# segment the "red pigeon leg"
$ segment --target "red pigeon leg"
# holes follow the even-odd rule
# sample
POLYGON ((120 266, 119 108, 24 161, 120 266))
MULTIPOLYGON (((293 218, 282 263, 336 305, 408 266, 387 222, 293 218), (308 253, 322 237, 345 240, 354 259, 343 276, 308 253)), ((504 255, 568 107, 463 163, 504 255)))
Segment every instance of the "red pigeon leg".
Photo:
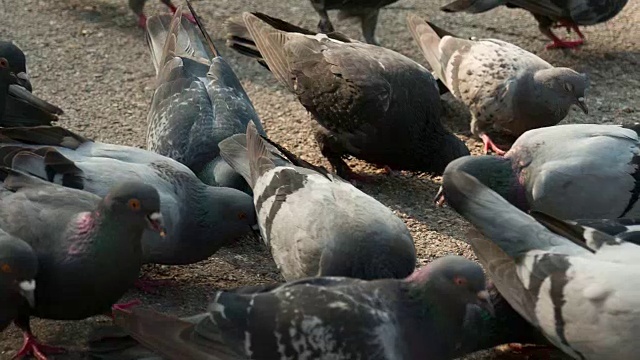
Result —
POLYGON ((144 29, 146 29, 146 26, 147 18, 144 14, 140 14, 138 17, 138 26, 144 29))
POLYGON ((584 36, 577 26, 573 23, 568 22, 564 21, 565 22, 560 22, 560 26, 569 28, 574 29, 579 36, 580 36, 580 40, 563 40, 558 37, 554 34, 550 28, 542 29, 543 34, 550 38, 553 42, 553 43, 546 45, 546 49, 571 48, 575 48, 584 44, 584 36))
POLYGON ((491 149, 496 155, 503 156, 506 152, 498 147, 490 138, 488 135, 483 133, 484 134, 480 134, 480 138, 482 139, 484 145, 483 148, 483 152, 484 154, 488 154, 491 149))
POLYGON ((23 335, 24 342, 22 347, 14 357, 13 359, 20 359, 29 355, 34 357, 39 360, 47 360, 47 354, 51 355, 67 353, 65 349, 61 347, 57 347, 43 344, 39 343, 35 336, 31 332, 25 331, 23 335))
MULTIPOLYGON (((196 20, 195 19, 191 13, 183 13, 182 16, 186 18, 189 21, 194 24, 196 24, 196 20)), ((177 11, 177 7, 174 5, 172 4, 168 5, 168 6, 172 13, 173 15, 177 11)))
POLYGON ((129 309, 136 306, 141 304, 142 303, 139 299, 135 299, 127 303, 115 304, 112 307, 112 311, 111 313, 107 313, 104 315, 111 317, 113 321, 114 319, 115 321, 113 314, 114 311, 129 312, 128 309, 129 309))

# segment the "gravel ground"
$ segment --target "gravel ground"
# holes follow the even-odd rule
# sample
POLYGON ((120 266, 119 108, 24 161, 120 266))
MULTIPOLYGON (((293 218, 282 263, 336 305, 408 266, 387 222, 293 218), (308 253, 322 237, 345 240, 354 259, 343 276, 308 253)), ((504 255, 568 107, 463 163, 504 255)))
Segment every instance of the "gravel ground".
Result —
MULTIPOLYGON (((4 22, 0 32, 0 38, 15 40, 27 53, 35 93, 60 106, 66 111, 61 124, 99 141, 137 146, 144 145, 147 113, 153 89, 154 73, 142 30, 136 27, 136 20, 124 0, 4 0, 0 5, 0 13, 4 22)), ((544 51, 546 41, 538 31, 534 19, 524 11, 503 9, 476 16, 443 14, 436 9, 447 0, 402 0, 381 12, 378 35, 384 45, 425 64, 406 27, 405 18, 410 10, 461 36, 493 37, 509 41, 537 54, 555 65, 570 67, 589 74, 592 84, 588 97, 590 116, 574 110, 565 121, 570 123, 588 122, 626 124, 640 121, 640 93, 640 1, 631 0, 623 12, 607 24, 584 28, 589 43, 575 51, 544 51)), ((314 28, 318 20, 307 0, 260 1, 256 0, 193 0, 216 44, 233 66, 252 100, 271 138, 312 163, 328 166, 313 140, 309 115, 293 96, 283 89, 270 74, 256 63, 233 53, 224 46, 223 22, 243 11, 262 11, 309 28, 314 28)), ((209 293, 215 289, 277 281, 281 280, 267 251, 253 239, 247 239, 219 252, 207 261, 194 265, 177 267, 149 266, 144 269, 149 276, 174 280, 175 286, 163 288, 160 295, 148 295, 132 290, 125 298, 141 298, 147 306, 181 315, 202 311, 209 293)), ((396 176, 383 175, 382 170, 354 160, 351 164, 356 170, 374 175, 376 180, 363 189, 391 208, 405 220, 413 235, 421 264, 447 254, 474 256, 463 242, 467 226, 452 210, 435 208, 431 203, 441 179, 407 173, 396 176)), ((67 347, 71 353, 56 359, 86 359, 82 352, 87 336, 93 328, 111 323, 105 316, 77 322, 32 321, 35 333, 46 342, 67 347)), ((458 103, 445 95, 446 112, 444 120, 477 154, 482 147, 478 141, 469 138, 469 116, 458 103)), ((9 359, 21 345, 21 335, 14 326, 0 337, 0 358, 9 359)), ((334 25, 349 36, 360 38, 358 24, 336 21, 334 25)), ((168 11, 158 1, 149 1, 146 8, 147 15, 168 11)), ((468 358, 485 359, 506 356, 486 353, 468 358)))

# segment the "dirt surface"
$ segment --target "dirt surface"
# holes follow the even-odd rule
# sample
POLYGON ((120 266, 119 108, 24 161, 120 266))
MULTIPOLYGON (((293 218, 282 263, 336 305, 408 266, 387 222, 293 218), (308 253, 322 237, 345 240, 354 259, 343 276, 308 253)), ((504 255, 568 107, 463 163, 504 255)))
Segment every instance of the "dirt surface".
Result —
MULTIPOLYGON (((3 24, 0 30, 0 38, 15 40, 26 52, 35 93, 60 106, 67 112, 60 124, 100 141, 143 147, 145 142, 146 118, 153 89, 154 71, 142 32, 124 0, 4 0, 0 5, 3 24)), ((538 32, 534 18, 524 11, 503 9, 480 15, 448 15, 437 11, 443 0, 402 0, 381 12, 378 35, 383 45, 425 64, 405 25, 406 14, 412 10, 460 36, 493 37, 511 42, 534 52, 555 65, 572 67, 589 75, 592 84, 587 101, 590 111, 588 117, 574 109, 565 121, 569 123, 605 123, 626 124, 640 121, 640 1, 630 0, 624 11, 609 23, 583 29, 589 43, 575 51, 544 51, 545 38, 538 32)), ((262 11, 314 30, 318 19, 307 0, 193 0, 216 44, 233 66, 254 104, 271 138, 312 163, 328 165, 319 152, 312 136, 311 120, 304 108, 257 63, 233 53, 224 46, 223 22, 243 11, 262 11)), ((215 289, 272 282, 281 280, 267 251, 254 239, 248 239, 220 251, 207 261, 194 265, 177 267, 145 266, 145 273, 155 278, 173 279, 175 286, 162 288, 159 295, 148 295, 132 290, 125 298, 140 298, 148 306, 179 315, 190 314, 204 310, 208 295, 215 289)), ((362 189, 391 208, 407 222, 415 241, 421 265, 444 254, 473 255, 463 242, 466 223, 449 209, 437 209, 431 204, 441 179, 406 173, 396 176, 383 175, 382 170, 354 160, 351 164, 357 171, 375 174, 375 181, 362 189)), ((68 347, 70 354, 55 359, 84 359, 82 351, 91 328, 111 323, 105 316, 77 322, 58 322, 33 319, 34 332, 45 342, 68 347)), ((443 120, 478 154, 481 143, 468 138, 468 114, 451 97, 445 97, 447 111, 443 120)), ((20 346, 22 339, 16 328, 12 327, 0 335, 0 358, 9 359, 20 346)), ((349 36, 359 39, 361 35, 358 24, 334 21, 334 25, 349 36)), ((145 8, 148 15, 168 11, 157 1, 150 0, 145 8)), ((468 358, 486 359, 496 357, 495 351, 468 358)))

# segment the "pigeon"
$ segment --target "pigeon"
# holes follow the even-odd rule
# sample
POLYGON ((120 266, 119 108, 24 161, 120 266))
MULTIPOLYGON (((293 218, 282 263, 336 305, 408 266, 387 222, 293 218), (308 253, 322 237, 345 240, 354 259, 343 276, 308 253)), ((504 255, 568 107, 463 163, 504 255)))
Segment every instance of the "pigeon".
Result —
MULTIPOLYGON (((570 124, 531 130, 522 135, 504 157, 488 156, 463 157, 453 162, 445 169, 445 174, 459 170, 469 173, 523 211, 540 211, 562 219, 597 219, 640 218, 640 172, 638 168, 640 161, 640 142, 638 137, 639 125, 629 127, 614 125, 584 124, 570 124)), ((438 203, 443 203, 449 195, 442 189, 435 198, 438 203)))
POLYGON ((491 310, 482 269, 478 264, 459 256, 447 256, 435 260, 405 279, 386 279, 369 281, 342 277, 320 277, 303 279, 281 285, 270 285, 232 291, 217 291, 206 313, 183 320, 143 309, 114 310, 115 322, 143 344, 167 359, 276 359, 280 358, 347 359, 450 359, 456 348, 468 304, 478 304, 484 308, 491 310))
POLYGON ((537 56, 509 43, 494 39, 469 40, 439 34, 439 29, 414 14, 410 14, 407 19, 408 25, 414 38, 437 77, 443 81, 454 96, 463 102, 469 109, 472 115, 471 132, 483 140, 485 154, 490 149, 501 156, 505 153, 491 139, 492 134, 515 139, 529 129, 555 125, 566 117, 572 105, 578 105, 586 115, 588 110, 585 100, 585 93, 590 84, 587 76, 565 67, 554 67, 537 56))
POLYGON ((635 346, 636 330, 640 330, 640 284, 636 284, 633 279, 640 278, 640 267, 636 261, 640 256, 640 246, 608 235, 593 228, 586 228, 569 236, 568 232, 555 233, 554 229, 564 227, 563 221, 548 215, 549 221, 540 222, 510 204, 501 196, 464 171, 453 171, 444 176, 443 183, 450 205, 481 233, 473 232, 468 238, 473 250, 500 292, 515 310, 543 333, 551 343, 574 359, 633 359, 637 357, 635 346))
POLYGON ((166 225, 167 232, 164 238, 154 232, 146 231, 142 239, 144 263, 175 265, 190 264, 206 259, 221 247, 252 231, 251 227, 257 225, 252 197, 236 189, 208 186, 203 183, 185 166, 176 161, 152 152, 132 147, 115 145, 92 141, 61 127, 32 127, 28 128, 0 128, 0 158, 4 164, 13 168, 65 186, 87 191, 104 197, 112 186, 123 181, 136 180, 153 186, 158 190, 161 200, 161 209, 166 225))
POLYGON ((235 135, 219 143, 222 157, 247 180, 253 190, 255 207, 261 234, 283 276, 287 281, 314 276, 345 276, 368 280, 380 278, 403 278, 411 274, 415 268, 416 258, 413 240, 404 222, 388 208, 350 183, 330 173, 323 168, 316 167, 296 157, 280 146, 261 137, 254 125, 250 124, 245 135, 235 135))
POLYGON ((339 20, 356 17, 360 20, 364 39, 368 44, 379 45, 379 42, 375 36, 375 31, 378 19, 380 9, 399 0, 310 0, 313 7, 321 18, 318 24, 319 32, 326 33, 334 32, 334 28, 328 17, 327 10, 339 10, 339 20))
MULTIPOLYGON (((145 3, 148 1, 146 0, 128 0, 130 8, 138 18, 138 26, 145 29, 147 25, 147 17, 145 16, 143 11, 145 3)), ((175 14, 179 9, 173 4, 171 0, 159 0, 169 8, 172 14, 175 14)), ((189 14, 184 14, 185 18, 194 23, 195 23, 195 19, 189 14)))
POLYGON ((579 29, 579 25, 593 25, 605 22, 611 19, 621 12, 629 0, 456 0, 440 8, 446 12, 456 12, 481 13, 502 5, 512 8, 521 8, 531 12, 538 23, 540 32, 553 41, 546 49, 563 48, 574 48, 584 44, 585 37, 579 29), (574 41, 562 40, 552 32, 551 27, 566 27, 567 31, 574 30, 580 39, 574 41))
POLYGON ((2 166, 0 170, 0 179, 3 183, 0 193, 0 227, 3 231, 24 241, 30 245, 37 256, 38 266, 33 306, 21 306, 14 322, 24 333, 24 345, 18 353, 17 358, 30 354, 42 359, 47 352, 58 352, 62 349, 41 345, 33 334, 29 325, 31 316, 57 320, 78 320, 107 312, 135 281, 141 268, 141 238, 145 228, 158 232, 164 231, 158 192, 152 186, 137 182, 124 182, 114 186, 103 199, 85 191, 63 187, 2 166))
POLYGON ((37 257, 31 246, 22 240, 12 236, 0 229, 0 333, 17 317, 20 308, 25 302, 32 307, 34 306, 34 292, 36 284, 35 279, 38 268, 38 262, 37 257))
MULTIPOLYGON (((265 134, 259 119, 249 98, 232 69, 220 55, 204 28, 196 26, 182 19, 180 10, 174 16, 164 15, 151 17, 148 22, 147 37, 157 74, 157 84, 148 118, 147 149, 186 164, 205 184, 235 188, 244 191, 250 191, 247 184, 219 155, 218 142, 232 135, 245 133, 248 122, 252 121, 260 130, 261 134, 265 134)), ((193 11, 199 25, 200 20, 193 11)))
POLYGON ((351 40, 340 34, 320 34, 310 35, 308 30, 302 33, 297 31, 298 27, 260 13, 243 13, 243 19, 252 38, 237 40, 242 34, 233 32, 238 26, 228 28, 230 45, 237 44, 250 52, 254 40, 258 52, 257 56, 263 57, 276 78, 293 93, 318 122, 316 137, 322 153, 330 162, 339 176, 349 179, 357 178, 342 158, 351 156, 395 170, 408 170, 440 174, 451 160, 470 153, 461 140, 444 128, 440 121, 441 105, 437 83, 429 71, 405 56, 384 48, 351 40))
MULTIPOLYGON (((19 61, 21 57, 8 51, 7 47, 0 43, 0 126, 23 126, 50 125, 52 121, 57 121, 59 116, 63 113, 62 109, 43 100, 34 95, 30 92, 31 86, 28 76, 22 69, 24 63, 19 61), (17 65, 13 65, 4 55, 17 62, 17 65), (16 71, 22 71, 17 74, 16 71)), ((21 51, 22 59, 25 57, 21 51)))

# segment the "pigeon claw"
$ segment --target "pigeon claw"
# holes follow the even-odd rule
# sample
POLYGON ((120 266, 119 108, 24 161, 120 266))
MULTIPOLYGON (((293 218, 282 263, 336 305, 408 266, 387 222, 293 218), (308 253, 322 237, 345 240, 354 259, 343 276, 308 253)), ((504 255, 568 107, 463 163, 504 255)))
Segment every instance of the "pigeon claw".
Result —
POLYGON ((569 49, 576 48, 584 44, 584 40, 582 39, 570 41, 558 39, 554 41, 546 46, 546 49, 555 49, 564 48, 569 49))
POLYGON ((47 355, 51 355, 67 353, 65 349, 61 347, 58 347, 42 344, 38 342, 34 335, 28 332, 24 332, 23 335, 24 340, 22 348, 18 352, 12 359, 21 359, 25 357, 30 355, 39 360, 47 360, 47 355))
POLYGON ((483 152, 485 155, 489 153, 489 149, 490 150, 494 153, 499 156, 503 156, 506 152, 498 147, 490 138, 488 135, 483 133, 483 134, 479 135, 482 140, 484 145, 483 148, 483 152))

